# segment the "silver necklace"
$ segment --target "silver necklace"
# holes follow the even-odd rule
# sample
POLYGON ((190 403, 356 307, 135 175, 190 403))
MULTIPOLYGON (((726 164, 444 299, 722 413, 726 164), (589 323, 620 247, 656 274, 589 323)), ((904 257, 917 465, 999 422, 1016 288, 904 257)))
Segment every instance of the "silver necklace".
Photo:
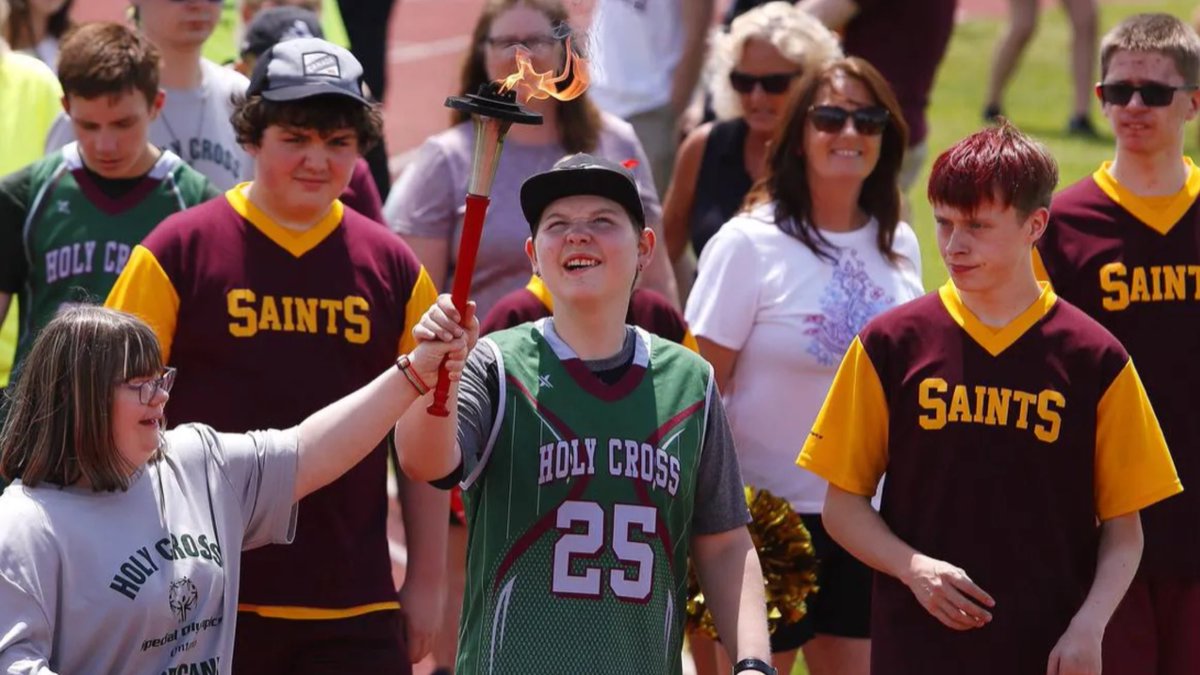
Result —
MULTIPOLYGON (((172 140, 172 144, 179 149, 178 155, 182 158, 190 165, 196 158, 191 154, 190 149, 185 149, 183 141, 177 134, 174 129, 167 114, 164 105, 164 109, 160 111, 160 116, 172 140)), ((200 98, 200 111, 196 131, 191 138, 199 138, 204 129, 205 115, 207 111, 207 104, 208 92, 202 84, 201 87, 203 93, 200 98)))

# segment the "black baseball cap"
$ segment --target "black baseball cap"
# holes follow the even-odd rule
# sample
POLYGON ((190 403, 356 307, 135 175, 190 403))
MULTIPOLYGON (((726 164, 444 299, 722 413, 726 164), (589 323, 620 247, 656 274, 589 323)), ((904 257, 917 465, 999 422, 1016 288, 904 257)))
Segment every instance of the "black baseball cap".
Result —
POLYGON ((582 195, 592 195, 607 198, 622 206, 637 226, 645 227, 645 215, 637 183, 631 171, 621 164, 585 153, 579 153, 562 158, 549 170, 532 176, 523 182, 520 192, 521 207, 532 231, 536 232, 542 214, 551 203, 561 198, 582 195))
POLYGON ((260 56, 252 75, 247 96, 260 95, 268 101, 295 101, 316 96, 331 95, 344 96, 368 105, 370 101, 364 96, 362 82, 363 72, 361 64, 348 50, 316 37, 292 39, 273 45, 260 56))
POLYGON ((274 45, 291 39, 308 38, 323 38, 324 34, 316 14, 304 8, 292 6, 282 6, 265 9, 257 13, 246 28, 241 44, 240 51, 242 55, 251 55, 257 58, 274 45))

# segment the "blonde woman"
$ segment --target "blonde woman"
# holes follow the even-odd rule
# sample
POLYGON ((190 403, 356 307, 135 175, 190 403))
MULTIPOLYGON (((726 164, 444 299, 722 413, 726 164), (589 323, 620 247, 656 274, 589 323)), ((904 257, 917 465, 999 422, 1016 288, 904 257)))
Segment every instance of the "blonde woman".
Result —
POLYGON ((787 2, 775 1, 756 8, 734 19, 728 34, 719 35, 714 47, 712 88, 713 104, 719 120, 700 126, 686 137, 678 152, 673 180, 666 194, 663 211, 664 232, 671 261, 678 261, 691 243, 697 257, 710 237, 739 210, 747 191, 761 175, 769 141, 794 83, 841 54, 835 36, 812 16, 787 2))

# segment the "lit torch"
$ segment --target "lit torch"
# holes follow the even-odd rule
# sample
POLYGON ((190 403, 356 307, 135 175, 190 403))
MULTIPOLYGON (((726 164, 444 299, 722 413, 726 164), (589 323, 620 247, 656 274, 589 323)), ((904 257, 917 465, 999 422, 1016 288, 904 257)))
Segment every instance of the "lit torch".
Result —
MULTIPOLYGON (((518 48, 516 54, 517 72, 500 81, 484 84, 476 94, 446 98, 445 106, 470 113, 475 128, 475 144, 471 171, 465 203, 466 209, 451 294, 453 303, 461 315, 465 313, 492 185, 506 134, 514 123, 540 125, 543 121, 542 116, 524 107, 516 100, 546 99, 552 97, 564 102, 578 96, 587 88, 586 62, 574 54, 569 36, 565 41, 566 64, 561 74, 538 73, 533 67, 525 48, 518 48)), ((446 418, 449 412, 446 406, 450 383, 444 362, 439 371, 433 403, 426 409, 429 414, 446 418)))

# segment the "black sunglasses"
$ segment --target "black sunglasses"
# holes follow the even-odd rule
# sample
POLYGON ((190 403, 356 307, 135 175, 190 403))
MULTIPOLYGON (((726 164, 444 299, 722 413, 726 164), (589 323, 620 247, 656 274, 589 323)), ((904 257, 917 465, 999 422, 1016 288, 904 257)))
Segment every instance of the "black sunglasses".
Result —
POLYGON ((730 84, 735 91, 741 94, 748 94, 752 92, 757 84, 768 94, 781 94, 787 91, 793 81, 800 73, 781 73, 756 76, 732 70, 729 74, 730 84))
POLYGON ((881 134, 888 123, 890 115, 887 109, 880 106, 872 106, 858 109, 851 111, 838 106, 823 105, 810 107, 808 119, 817 130, 827 133, 838 133, 844 128, 847 118, 852 119, 855 130, 860 134, 870 136, 881 134))
POLYGON ((1129 104, 1134 93, 1138 93, 1143 104, 1148 107, 1164 107, 1170 105, 1176 91, 1192 91, 1197 89, 1196 85, 1174 86, 1152 82, 1136 85, 1126 82, 1116 82, 1112 83, 1097 83, 1096 88, 1097 95, 1104 103, 1121 106, 1125 106, 1129 104))

